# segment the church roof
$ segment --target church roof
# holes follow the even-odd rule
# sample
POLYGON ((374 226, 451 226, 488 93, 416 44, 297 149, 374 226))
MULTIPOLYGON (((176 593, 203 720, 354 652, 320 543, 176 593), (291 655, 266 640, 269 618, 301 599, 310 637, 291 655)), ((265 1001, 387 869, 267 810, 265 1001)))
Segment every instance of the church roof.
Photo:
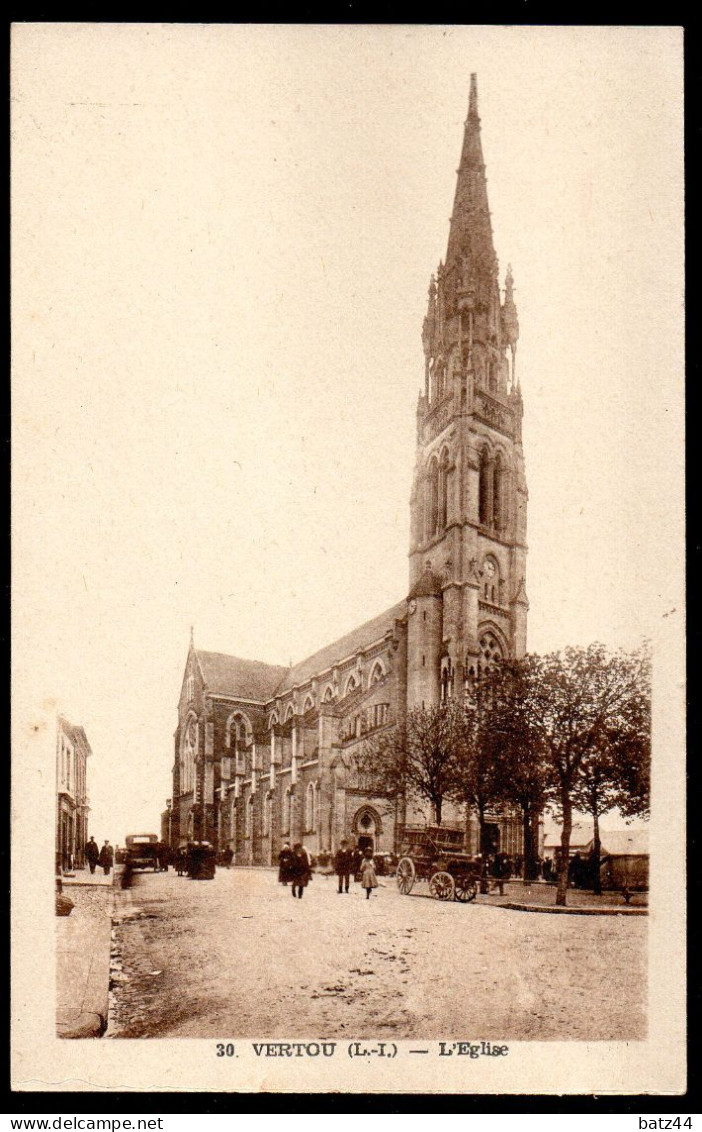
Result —
POLYGON ((284 666, 273 665, 258 661, 248 660, 224 654, 197 649, 196 654, 202 670, 204 680, 210 691, 242 699, 266 702, 271 699, 278 685, 289 670, 284 666))
POLYGON ((323 672, 354 654, 360 649, 368 646, 383 637, 386 632, 394 626, 395 620, 402 617, 406 610, 406 602, 402 601, 309 657, 291 668, 276 691, 277 696, 283 694, 297 684, 303 684, 319 673, 323 672))

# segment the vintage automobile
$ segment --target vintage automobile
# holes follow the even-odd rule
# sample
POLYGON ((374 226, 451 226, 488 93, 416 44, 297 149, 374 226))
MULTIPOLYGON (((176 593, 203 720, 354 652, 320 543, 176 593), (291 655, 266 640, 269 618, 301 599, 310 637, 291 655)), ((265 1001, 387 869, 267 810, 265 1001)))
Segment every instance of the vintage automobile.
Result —
POLYGON ((159 866, 158 859, 158 836, 154 834, 138 834, 125 837, 126 850, 125 859, 125 868, 130 871, 151 868, 156 872, 159 866))
POLYGON ((465 836, 463 831, 437 826, 406 826, 401 828, 399 840, 401 856, 396 868, 396 875, 399 891, 404 895, 409 895, 417 882, 426 883, 433 898, 448 901, 470 902, 476 899, 480 880, 480 863, 464 850, 465 836))

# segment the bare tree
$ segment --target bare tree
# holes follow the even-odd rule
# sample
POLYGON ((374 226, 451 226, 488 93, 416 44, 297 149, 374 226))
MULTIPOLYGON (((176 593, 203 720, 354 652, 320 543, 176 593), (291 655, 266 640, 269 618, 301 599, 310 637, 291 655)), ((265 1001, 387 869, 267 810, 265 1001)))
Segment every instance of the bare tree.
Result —
POLYGON ((456 720, 457 706, 454 700, 434 706, 413 708, 408 711, 406 721, 378 738, 366 740, 356 758, 359 774, 365 783, 377 793, 391 797, 403 794, 431 804, 435 824, 441 825, 444 801, 456 797, 460 783, 460 767, 456 739, 456 720))

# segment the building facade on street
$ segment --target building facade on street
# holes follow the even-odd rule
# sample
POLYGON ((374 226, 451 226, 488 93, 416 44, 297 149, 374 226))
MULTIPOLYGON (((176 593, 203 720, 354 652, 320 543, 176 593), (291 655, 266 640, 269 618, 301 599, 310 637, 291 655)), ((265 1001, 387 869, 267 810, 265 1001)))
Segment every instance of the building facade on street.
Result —
POLYGON ((87 761, 92 752, 83 727, 70 724, 64 717, 59 715, 57 721, 56 771, 57 797, 56 838, 56 864, 65 871, 84 866, 83 850, 88 838, 89 797, 87 791, 87 761))
MULTIPOLYGON (((478 116, 476 79, 473 75, 446 256, 431 280, 423 329, 424 383, 418 399, 416 460, 411 493, 410 577, 408 595, 385 612, 293 667, 280 667, 197 649, 191 637, 178 709, 171 801, 167 821, 172 846, 192 837, 234 849, 236 863, 269 864, 275 860, 282 841, 302 841, 315 853, 336 848, 343 836, 379 852, 394 850, 399 825, 424 820, 423 807, 369 794, 355 766, 359 746, 405 719, 407 708, 465 694, 476 677, 499 658, 525 654, 528 603, 525 590, 527 493, 521 435, 523 405, 516 368, 518 323, 509 268, 502 291, 493 240, 478 116)), ((514 854, 523 851, 520 821, 496 816, 491 824, 493 846, 514 854)), ((477 822, 458 807, 446 807, 443 822, 467 829, 470 849, 477 851, 477 822)))

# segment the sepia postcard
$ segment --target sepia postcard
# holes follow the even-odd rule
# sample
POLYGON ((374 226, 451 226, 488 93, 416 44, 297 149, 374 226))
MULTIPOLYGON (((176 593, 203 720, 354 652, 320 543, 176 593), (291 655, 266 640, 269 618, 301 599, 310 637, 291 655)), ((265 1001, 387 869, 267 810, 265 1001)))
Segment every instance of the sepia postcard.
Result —
POLYGON ((674 27, 532 27, 21 23, 12 32, 13 547, 12 1082, 16 1091, 179 1091, 515 1094, 679 1094, 685 1091, 683 94, 682 30, 674 27))

